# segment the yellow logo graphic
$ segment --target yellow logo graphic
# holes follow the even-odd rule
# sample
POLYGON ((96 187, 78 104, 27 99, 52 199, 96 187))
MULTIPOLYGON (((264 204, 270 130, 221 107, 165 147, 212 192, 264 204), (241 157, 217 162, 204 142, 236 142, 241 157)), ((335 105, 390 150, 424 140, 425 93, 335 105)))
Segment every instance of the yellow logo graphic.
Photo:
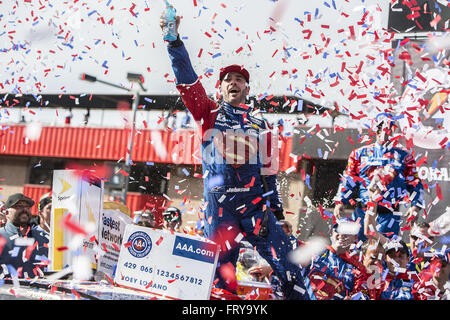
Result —
POLYGON ((89 204, 86 200, 86 205, 88 213, 88 221, 91 222, 96 223, 96 220, 95 220, 93 211, 89 205, 89 204))
POLYGON ((62 184, 62 190, 58 193, 61 194, 68 190, 73 186, 70 184, 65 180, 61 178, 59 178, 62 184))

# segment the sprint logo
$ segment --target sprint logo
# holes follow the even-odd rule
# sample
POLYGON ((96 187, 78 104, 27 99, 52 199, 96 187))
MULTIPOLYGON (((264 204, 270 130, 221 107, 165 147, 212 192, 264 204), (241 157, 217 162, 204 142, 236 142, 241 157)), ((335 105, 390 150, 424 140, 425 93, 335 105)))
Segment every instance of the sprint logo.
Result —
POLYGON ((61 178, 58 179, 61 181, 62 185, 62 189, 59 193, 59 195, 60 195, 68 190, 73 186, 67 182, 67 181, 61 178))

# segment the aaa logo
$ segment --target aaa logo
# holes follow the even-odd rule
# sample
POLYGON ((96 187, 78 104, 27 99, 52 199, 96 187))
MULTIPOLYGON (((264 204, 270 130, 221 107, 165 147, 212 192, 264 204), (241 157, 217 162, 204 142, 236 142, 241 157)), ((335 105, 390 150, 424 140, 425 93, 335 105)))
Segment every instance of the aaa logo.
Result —
POLYGON ((127 242, 131 242, 131 246, 128 249, 129 253, 134 257, 138 258, 142 258, 149 254, 152 248, 152 242, 150 236, 146 233, 142 231, 137 231, 130 235, 130 236, 127 242))

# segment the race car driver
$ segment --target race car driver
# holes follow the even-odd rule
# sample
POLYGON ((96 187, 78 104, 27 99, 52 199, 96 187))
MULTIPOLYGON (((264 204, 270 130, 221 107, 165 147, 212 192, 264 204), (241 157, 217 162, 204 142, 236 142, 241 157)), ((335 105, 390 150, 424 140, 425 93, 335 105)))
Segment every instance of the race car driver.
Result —
MULTIPOLYGON (((237 288, 229 285, 232 281, 226 277, 230 276, 229 268, 230 264, 235 268, 239 254, 239 241, 244 238, 254 246, 262 257, 269 263, 281 281, 284 299, 307 299, 304 283, 300 267, 288 261, 288 252, 292 251, 292 245, 277 221, 283 219, 283 209, 277 181, 276 155, 278 143, 273 143, 269 128, 264 121, 252 115, 252 108, 244 104, 249 93, 249 73, 243 66, 231 65, 220 70, 220 90, 223 99, 219 104, 208 97, 200 81, 191 64, 187 51, 178 34, 177 40, 167 43, 168 52, 176 79, 176 86, 184 103, 198 125, 202 149, 202 164, 204 183, 204 200, 207 204, 205 212, 205 236, 219 244, 221 248, 216 275, 218 280, 216 287, 226 289, 235 294, 237 288), (261 234, 260 230, 268 230, 267 234, 261 234)), ((167 21, 161 16, 160 27, 164 27, 167 21)), ((177 31, 181 18, 177 17, 177 31)))

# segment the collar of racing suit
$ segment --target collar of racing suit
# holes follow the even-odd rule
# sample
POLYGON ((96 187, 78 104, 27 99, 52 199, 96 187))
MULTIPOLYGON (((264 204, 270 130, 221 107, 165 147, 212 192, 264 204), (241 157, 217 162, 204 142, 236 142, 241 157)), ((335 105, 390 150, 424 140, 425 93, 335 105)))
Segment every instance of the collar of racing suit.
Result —
POLYGON ((222 102, 221 107, 226 113, 233 114, 247 114, 253 111, 253 107, 250 105, 242 104, 238 106, 233 106, 226 102, 222 102))

